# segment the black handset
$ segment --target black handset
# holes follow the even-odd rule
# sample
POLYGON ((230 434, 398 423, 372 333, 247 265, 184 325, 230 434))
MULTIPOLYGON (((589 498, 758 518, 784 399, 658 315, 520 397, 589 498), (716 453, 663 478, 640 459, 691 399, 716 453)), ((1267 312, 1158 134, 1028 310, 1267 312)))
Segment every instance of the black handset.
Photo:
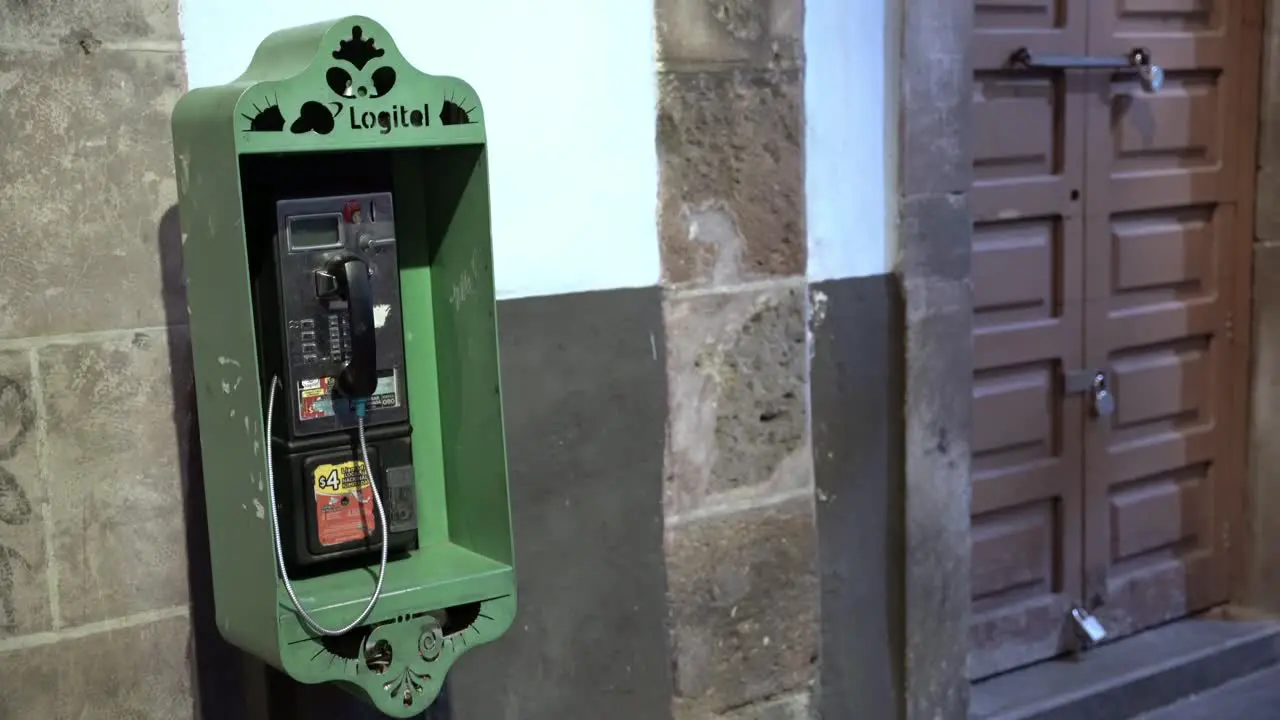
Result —
POLYGON ((350 355, 346 365, 338 377, 338 387, 344 395, 351 398, 364 399, 373 395, 377 385, 377 344, 375 330, 374 306, 370 281, 371 270, 369 264, 358 258, 351 257, 339 260, 331 264, 329 272, 336 279, 340 297, 347 302, 350 315, 350 355))
POLYGON ((390 551, 409 550, 416 542, 416 517, 398 262, 396 252, 394 208, 390 192, 278 200, 275 208, 274 273, 265 273, 273 283, 259 292, 267 377, 278 376, 282 386, 272 435, 273 461, 285 559, 298 571, 322 562, 378 552, 383 530, 375 527, 368 476, 373 478, 388 508, 390 551), (370 468, 363 473, 356 430, 358 401, 364 404, 370 468))

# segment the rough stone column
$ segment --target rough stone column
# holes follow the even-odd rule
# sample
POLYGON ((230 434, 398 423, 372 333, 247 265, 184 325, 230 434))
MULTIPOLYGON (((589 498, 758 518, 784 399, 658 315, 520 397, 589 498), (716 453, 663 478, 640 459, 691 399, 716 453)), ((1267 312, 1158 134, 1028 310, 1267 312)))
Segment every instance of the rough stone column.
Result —
MULTIPOLYGON (((1238 602, 1273 613, 1280 610, 1280 565, 1275 562, 1274 549, 1280 541, 1280 443, 1275 442, 1280 435, 1280 0, 1266 0, 1263 32, 1264 56, 1261 72, 1256 187, 1255 243, 1253 249, 1253 273, 1251 407, 1249 442, 1249 469, 1245 518, 1248 534, 1237 534, 1251 551, 1235 589, 1238 602)), ((1263 23, 1264 16, 1250 15, 1245 22, 1263 23)))
POLYGON ((899 255, 896 263, 905 301, 905 378, 906 666, 904 671, 907 720, 962 720, 968 717, 969 685, 966 674, 970 601, 970 417, 972 384, 971 295, 970 272, 972 224, 967 194, 972 181, 970 110, 972 77, 969 53, 974 4, 952 0, 907 0, 901 4, 902 43, 899 58, 899 255))
POLYGON ((176 2, 149 0, 37 0, 0 4, 0 397, 0 677, 0 717, 193 717, 195 707, 188 591, 183 444, 190 416, 185 404, 190 385, 175 221, 169 113, 184 84, 176 2))
POLYGON ((803 124, 802 0, 656 0, 660 71, 658 133, 660 172, 660 220, 670 408, 665 499, 676 718, 807 717, 818 656, 818 592, 811 447, 809 431, 803 124))

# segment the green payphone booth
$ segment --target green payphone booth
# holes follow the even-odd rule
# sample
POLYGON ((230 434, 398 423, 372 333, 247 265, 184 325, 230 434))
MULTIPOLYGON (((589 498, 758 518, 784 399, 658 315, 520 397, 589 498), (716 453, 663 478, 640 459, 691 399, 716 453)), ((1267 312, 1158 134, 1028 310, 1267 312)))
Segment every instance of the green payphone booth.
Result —
POLYGON ((502 635, 515 617, 515 576, 499 381, 484 115, 475 92, 459 79, 423 74, 407 64, 384 28, 362 16, 275 32, 262 43, 244 75, 227 85, 190 91, 172 113, 217 624, 226 639, 304 683, 337 682, 395 718, 416 715, 435 700, 447 671, 461 654, 502 635))

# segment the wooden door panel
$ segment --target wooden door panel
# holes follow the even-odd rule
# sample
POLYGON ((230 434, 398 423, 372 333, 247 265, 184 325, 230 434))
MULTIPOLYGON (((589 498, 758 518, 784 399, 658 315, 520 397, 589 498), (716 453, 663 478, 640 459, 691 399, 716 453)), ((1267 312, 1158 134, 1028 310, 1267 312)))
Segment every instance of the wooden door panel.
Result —
MULTIPOLYGON (((1226 315, 1218 284, 1195 276, 1222 264, 1218 256, 1203 264, 1183 263, 1189 271, 1181 278, 1165 276, 1181 263, 1174 261, 1152 261, 1162 272, 1124 270, 1125 252, 1111 251, 1112 277, 1141 276, 1149 283, 1127 292, 1116 282, 1112 297, 1087 301, 1086 350, 1092 365, 1107 370, 1117 409, 1110 418, 1090 417, 1086 425, 1085 561, 1088 599, 1103 602, 1095 610, 1114 639, 1227 600, 1226 563, 1218 554, 1219 476, 1230 461, 1223 417, 1228 397, 1226 315)), ((1218 226, 1214 250, 1220 255, 1230 222, 1193 223, 1181 233, 1173 232, 1166 216, 1161 234, 1171 237, 1193 235, 1218 226)), ((1162 255, 1193 243, 1170 241, 1162 255)), ((1223 218, 1231 209, 1221 205, 1214 214, 1223 218)))
POLYGON ((1225 601, 1228 588, 1221 545, 1222 477, 1237 468, 1225 430, 1230 414, 1230 363, 1230 249, 1238 194, 1233 109, 1238 101, 1230 33, 1232 4, 1226 0, 1092 0, 1089 18, 1089 54, 1120 54, 1144 46, 1166 71, 1165 87, 1157 94, 1145 93, 1131 73, 1092 74, 1086 107, 1085 278, 1085 366, 1106 370, 1117 404, 1111 417, 1086 416, 1084 436, 1085 456, 1084 540, 1085 596, 1114 639, 1225 601))
POLYGON ((1105 206, 1114 213, 1150 208, 1154 199, 1173 207, 1208 202, 1225 202, 1233 199, 1234 187, 1223 171, 1225 146, 1220 112, 1226 99, 1217 73, 1166 69, 1165 87, 1156 95, 1145 93, 1132 75, 1113 78, 1110 91, 1110 121, 1104 135, 1090 142, 1109 142, 1109 176, 1104 187, 1110 187, 1105 206))
POLYGON ((1250 202, 1236 137, 1253 129, 1239 123, 1239 7, 1235 0, 976 0, 972 52, 975 70, 972 110, 974 133, 973 238, 974 346, 972 626, 968 673, 976 679, 1056 655, 1062 650, 1066 613, 1076 601, 1094 607, 1114 639, 1223 601, 1227 591, 1223 486, 1243 470, 1226 437, 1243 409, 1232 407, 1231 248, 1238 203, 1250 202), (1131 72, 1080 70, 1049 72, 1010 71, 1006 60, 1020 46, 1035 54, 1119 56, 1143 46, 1167 72, 1162 92, 1149 95, 1131 72), (1093 417, 1089 396, 1063 394, 1063 374, 1083 368, 1105 369, 1118 405, 1110 418, 1093 417))
POLYGON ((974 43, 975 77, 973 96, 974 184, 970 194, 974 223, 972 263, 975 373, 972 438, 972 623, 968 672, 975 679, 1057 655, 1062 649, 1063 618, 1081 591, 1082 400, 1063 397, 1062 372, 1082 363, 1083 221, 1080 211, 1084 153, 1084 119, 1079 80, 1059 73, 1030 74, 1009 71, 1005 66, 1010 53, 1022 46, 1049 53, 1082 53, 1086 28, 1083 10, 1054 0, 981 0, 976 6, 974 43))
POLYGON ((1243 128, 1231 130, 1239 121, 1231 112, 1239 100, 1234 82, 1236 58, 1233 53, 1240 34, 1233 13, 1241 0, 1089 0, 1088 45, 1090 56, 1122 56, 1137 46, 1149 50, 1154 62, 1165 70, 1165 86, 1156 94, 1143 92, 1134 73, 1091 74, 1089 110, 1089 213, 1117 213, 1153 207, 1174 207, 1206 202, 1234 202, 1238 173, 1223 172, 1234 164, 1238 142, 1231 141, 1243 128))
POLYGON ((1061 0, 975 0, 974 31, 971 52, 974 67, 989 69, 1004 67, 1012 51, 1019 47, 1030 47, 1041 54, 1073 54, 1083 50, 1086 36, 1085 7, 1069 7, 1061 0))
MULTIPOLYGON (((973 619, 969 665, 970 677, 982 677, 1052 656, 1061 652, 1063 617, 1079 596, 1081 584, 1081 463, 1080 428, 1083 406, 1078 398, 1063 398, 1061 380, 1063 369, 1080 363, 1078 306, 1066 313, 1056 298, 1023 297, 1023 313, 981 303, 983 293, 975 283, 975 358, 982 358, 975 371, 971 449, 972 457, 973 619), (1043 317, 1035 319, 1000 319, 1001 315, 1029 318, 1035 301, 1043 317), (1015 349, 1001 359, 994 350, 1015 349)), ((982 247, 984 227, 978 226, 974 264, 998 264, 1000 251, 982 247)), ((1046 263, 1055 256, 1045 251, 1046 263)))

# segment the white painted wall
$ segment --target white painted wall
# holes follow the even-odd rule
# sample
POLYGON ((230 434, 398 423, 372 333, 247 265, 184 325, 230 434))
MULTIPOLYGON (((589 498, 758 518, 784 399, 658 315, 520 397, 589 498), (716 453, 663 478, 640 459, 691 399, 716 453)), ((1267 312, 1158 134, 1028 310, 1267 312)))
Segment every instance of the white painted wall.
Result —
MULTIPOLYGON (((243 72, 259 42, 271 31, 359 12, 389 27, 406 59, 425 72, 460 76, 477 88, 485 105, 490 141, 496 279, 500 298, 654 285, 661 277, 657 229, 656 86, 652 0, 363 0, 183 0, 181 19, 190 87, 227 83, 243 72)), ((885 9, 893 0, 807 0, 805 21, 808 274, 814 281, 879 274, 892 268, 895 237, 896 107, 886 42, 893 19, 885 9)))
POLYGON ((261 39, 276 29, 357 14, 369 16, 388 28, 408 61, 427 73, 460 76, 477 89, 485 106, 490 145, 496 283, 501 298, 656 285, 660 267, 656 217, 658 172, 655 146, 656 88, 652 1, 643 0, 362 0, 183 0, 181 19, 189 84, 198 87, 225 83, 242 74, 261 39))
POLYGON ((892 270, 896 251, 897 175, 896 66, 887 60, 896 54, 896 45, 889 42, 897 23, 894 0, 807 0, 805 9, 806 101, 806 196, 809 243, 808 276, 815 281, 880 274, 892 270))

